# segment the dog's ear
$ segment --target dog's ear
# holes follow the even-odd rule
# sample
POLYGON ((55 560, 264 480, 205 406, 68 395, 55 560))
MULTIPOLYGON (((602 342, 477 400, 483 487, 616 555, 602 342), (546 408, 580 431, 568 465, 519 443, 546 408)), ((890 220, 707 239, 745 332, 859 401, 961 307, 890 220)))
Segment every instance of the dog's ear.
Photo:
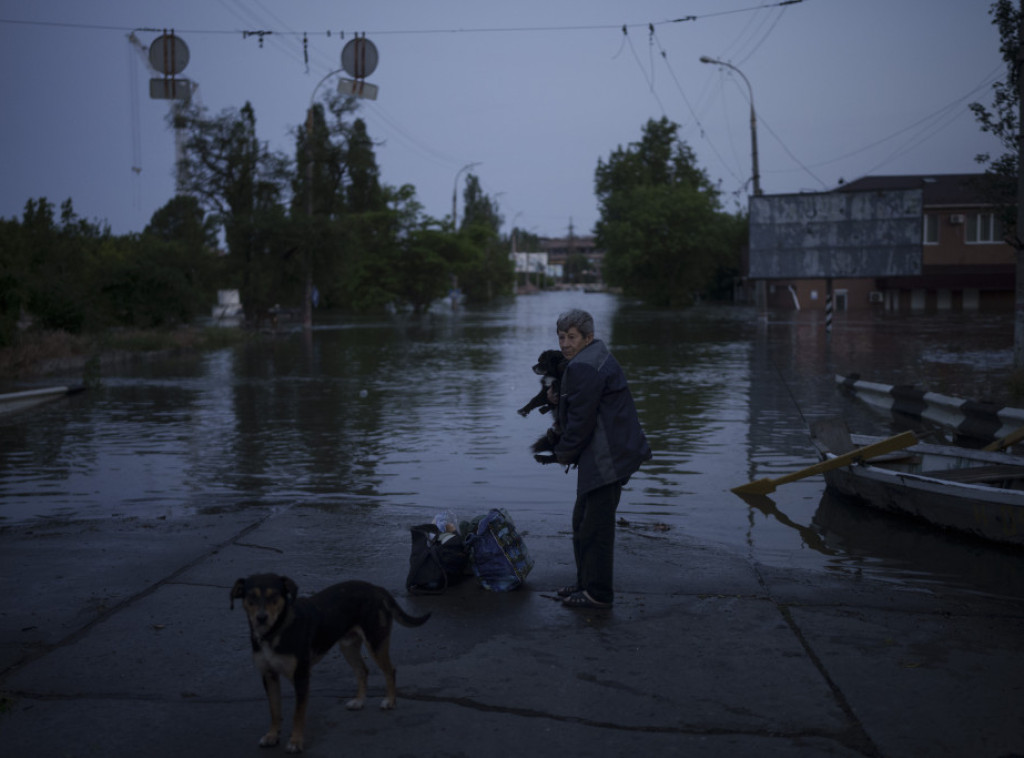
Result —
POLYGON ((285 596, 287 597, 289 602, 294 603, 297 598, 297 586, 295 582, 285 575, 280 577, 285 596))
POLYGON ((230 594, 230 609, 233 609, 235 599, 242 599, 245 595, 246 579, 240 577, 235 583, 230 594))

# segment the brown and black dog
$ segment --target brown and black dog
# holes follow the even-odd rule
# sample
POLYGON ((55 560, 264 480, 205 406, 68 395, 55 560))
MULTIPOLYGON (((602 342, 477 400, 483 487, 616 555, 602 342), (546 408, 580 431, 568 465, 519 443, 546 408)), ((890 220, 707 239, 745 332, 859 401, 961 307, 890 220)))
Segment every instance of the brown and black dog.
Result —
MULTIPOLYGON (((526 417, 532 409, 537 408, 540 413, 549 413, 556 407, 550 403, 548 394, 550 390, 557 396, 560 391, 560 380, 568 362, 559 350, 546 350, 541 353, 536 364, 532 368, 533 372, 541 377, 541 388, 535 397, 516 412, 526 417)), ((561 436, 557 419, 541 438, 536 440, 531 446, 536 461, 543 464, 554 463, 558 459, 552 454, 542 456, 542 453, 553 451, 561 436)))
POLYGON ((292 680, 296 699, 294 719, 287 752, 300 752, 303 748, 305 719, 309 696, 311 670, 336 643, 356 674, 358 694, 345 704, 348 709, 362 709, 366 696, 368 670, 361 653, 363 642, 385 676, 387 695, 380 707, 394 709, 396 702, 395 668, 388 657, 392 620, 404 626, 415 627, 425 623, 431 615, 412 616, 405 612, 386 589, 361 581, 349 581, 333 585, 307 598, 297 598, 297 584, 287 577, 274 574, 259 574, 236 580, 230 595, 232 609, 237 598, 243 602, 250 628, 254 663, 260 672, 269 703, 271 719, 270 728, 260 741, 260 746, 278 745, 282 721, 280 675, 292 680))

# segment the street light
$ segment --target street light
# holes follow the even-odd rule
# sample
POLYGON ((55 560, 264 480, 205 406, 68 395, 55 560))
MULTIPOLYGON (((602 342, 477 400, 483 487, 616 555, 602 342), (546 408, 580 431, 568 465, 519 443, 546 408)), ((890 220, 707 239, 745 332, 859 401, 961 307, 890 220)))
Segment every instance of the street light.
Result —
POLYGON ((718 65, 731 69, 739 74, 748 87, 750 98, 750 123, 751 127, 753 186, 755 196, 762 196, 758 162, 756 119, 752 86, 742 71, 732 64, 705 56, 701 56, 699 60, 703 63, 718 65))
POLYGON ((453 231, 457 229, 456 216, 456 209, 457 189, 459 178, 463 173, 481 164, 478 162, 473 162, 462 167, 457 173, 453 185, 452 208, 452 213, 453 231))

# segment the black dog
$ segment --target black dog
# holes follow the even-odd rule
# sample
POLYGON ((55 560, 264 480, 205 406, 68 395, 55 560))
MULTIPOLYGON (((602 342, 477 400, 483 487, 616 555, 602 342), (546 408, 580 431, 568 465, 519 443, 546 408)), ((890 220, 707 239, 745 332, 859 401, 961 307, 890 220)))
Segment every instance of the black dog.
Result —
POLYGON ((559 350, 546 350, 540 354, 538 361, 532 368, 533 372, 541 377, 541 389, 529 402, 517 411, 522 416, 527 416, 532 409, 538 408, 540 413, 549 413, 553 408, 548 399, 548 390, 554 387, 554 392, 558 394, 560 378, 567 362, 559 350))
MULTIPOLYGON (((541 376, 541 391, 517 412, 524 417, 534 408, 538 408, 540 413, 547 413, 554 408, 548 399, 549 390, 557 395, 560 390, 560 379, 567 363, 561 352, 556 350, 548 350, 541 353, 537 362, 532 369, 537 374, 541 376)), ((540 453, 552 451, 560 438, 560 431, 556 421, 544 435, 532 444, 531 449, 537 462, 545 464, 557 462, 554 455, 540 455, 540 453)))
POLYGON ((286 576, 263 574, 237 580, 230 593, 232 609, 236 598, 242 600, 250 627, 254 663, 260 672, 269 703, 272 724, 258 744, 265 747, 278 744, 282 720, 280 674, 293 682, 296 699, 294 719, 287 751, 293 753, 303 749, 306 710, 308 705, 311 669, 336 643, 356 674, 358 694, 345 705, 350 709, 362 708, 366 695, 368 670, 360 652, 363 642, 385 676, 387 696, 380 706, 385 709, 395 708, 396 699, 395 669, 388 657, 392 620, 408 627, 416 627, 426 622, 431 614, 416 617, 406 613, 386 589, 361 581, 349 581, 331 586, 308 598, 297 598, 297 584, 286 576))

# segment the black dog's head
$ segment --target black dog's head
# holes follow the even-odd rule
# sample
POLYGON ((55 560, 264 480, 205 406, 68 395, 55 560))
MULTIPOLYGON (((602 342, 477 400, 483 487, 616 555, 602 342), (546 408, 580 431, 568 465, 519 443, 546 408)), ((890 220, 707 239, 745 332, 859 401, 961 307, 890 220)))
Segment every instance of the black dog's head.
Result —
POLYGON ((550 376, 555 378, 559 378, 565 366, 565 359, 561 352, 557 350, 546 350, 539 355, 538 362, 532 368, 535 374, 542 376, 550 376))
POLYGON ((252 632, 257 635, 263 635, 274 626, 297 597, 297 584, 288 577, 275 574, 260 574, 238 579, 235 583, 230 593, 231 609, 236 598, 242 600, 252 632))

